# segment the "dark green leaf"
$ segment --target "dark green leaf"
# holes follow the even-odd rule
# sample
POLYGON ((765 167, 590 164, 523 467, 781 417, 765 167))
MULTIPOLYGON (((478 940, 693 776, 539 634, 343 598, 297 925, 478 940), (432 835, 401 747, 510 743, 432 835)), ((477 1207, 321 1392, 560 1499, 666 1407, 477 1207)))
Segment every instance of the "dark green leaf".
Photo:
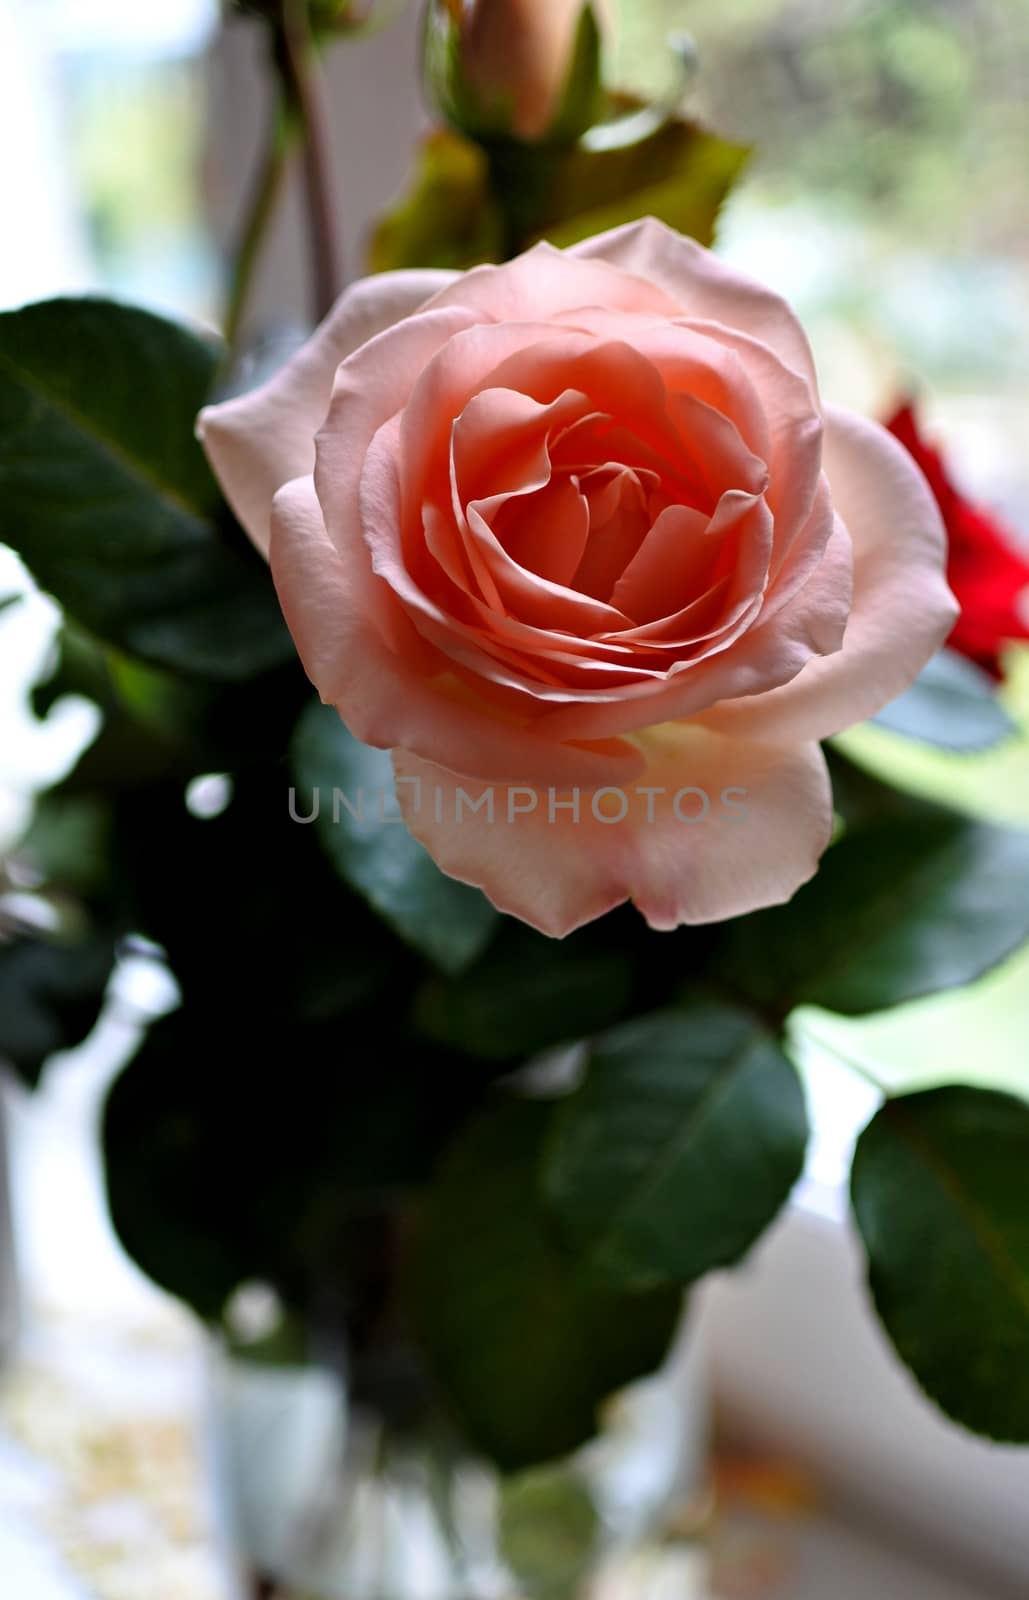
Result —
POLYGON ((950 814, 946 808, 885 781, 868 770, 830 742, 824 749, 832 783, 834 808, 848 828, 888 818, 912 818, 950 814))
POLYGON ((215 369, 216 350, 186 330, 145 312, 104 300, 54 300, 0 316, 0 534, 74 620, 105 641, 160 666, 226 681, 244 679, 289 657, 292 649, 266 568, 228 518, 193 431, 196 413, 206 399, 215 369))
POLYGON ((802 1002, 855 1016, 973 981, 1015 951, 1029 936, 1029 833, 977 823, 942 812, 909 818, 884 819, 852 828, 827 853, 816 877, 786 906, 761 912, 729 925, 720 971, 741 991, 781 1016, 802 1002))
POLYGON ((87 899, 93 909, 100 903, 109 908, 113 886, 111 882, 111 812, 104 800, 94 796, 68 796, 49 791, 37 800, 29 829, 17 847, 16 857, 48 885, 87 899))
MULTIPOLYGON (((197 1028, 183 1011, 153 1025, 137 1057, 115 1082, 106 1107, 103 1134, 107 1193, 113 1226, 129 1255, 159 1286, 185 1300, 202 1318, 217 1319, 230 1293, 243 1282, 269 1270, 260 1248, 260 1226, 252 1221, 251 1208, 262 1200, 269 1175, 261 1168, 269 1154, 267 1140, 255 1135, 255 1122, 270 1098, 283 1099, 276 1072, 271 1073, 271 1088, 258 1089, 257 1058, 246 1060, 244 1038, 234 1039, 213 1028, 197 1028), (235 1106, 232 1126, 223 1108, 230 1097, 235 1106)), ((270 1032, 264 1072, 274 1063, 270 1032)), ((288 1164, 293 1156, 284 1141, 279 1157, 288 1164)))
POLYGON ((350 734, 333 708, 312 703, 299 722, 291 753, 298 788, 297 815, 307 818, 317 811, 315 826, 327 854, 342 878, 360 893, 398 934, 447 973, 461 972, 481 953, 495 929, 499 917, 480 892, 445 876, 400 821, 389 754, 363 745, 350 734))
POLYGON ((953 651, 942 650, 932 659, 912 686, 873 719, 876 724, 905 736, 958 751, 974 751, 987 748, 1015 733, 1015 725, 998 700, 993 680, 983 670, 953 651))
POLYGON ((289 1306, 302 1313, 335 1308, 357 1291, 355 1257, 374 1255, 360 1266, 359 1277, 383 1278, 381 1235, 363 1221, 426 1179, 439 1151, 466 1117, 479 1108, 488 1085, 487 1073, 457 1068, 407 1038, 395 1022, 403 1001, 387 1014, 380 1003, 335 1022, 310 1023, 264 1010, 262 986, 254 985, 249 1013, 222 1007, 204 995, 156 1023, 109 1097, 104 1126, 105 1167, 112 1218, 123 1245, 144 1272, 207 1319, 218 1319, 229 1295, 245 1280, 271 1282, 289 1306))
POLYGON ((898 1352, 929 1396, 950 1416, 973 1431, 1007 1443, 1029 1444, 1029 1105, 1011 1096, 964 1087, 948 1087, 888 1101, 859 1139, 851 1188, 855 1215, 868 1252, 871 1289, 878 1312, 898 1352))
POLYGON ((552 1111, 547 1103, 508 1101, 472 1125, 453 1148, 427 1201, 428 1214, 414 1264, 415 1311, 426 1353, 470 1441, 509 1472, 564 1455, 593 1436, 598 1409, 608 1395, 661 1365, 682 1308, 681 1294, 674 1291, 632 1295, 590 1287, 562 1251, 545 1214, 539 1192, 539 1165, 552 1111))
POLYGON ((9 1062, 29 1085, 35 1084, 46 1061, 55 1053, 81 1043, 92 1030, 98 1018, 115 957, 113 940, 99 932, 88 932, 78 939, 63 941, 20 935, 0 945, 0 1058, 9 1062))
POLYGON ((558 1109, 545 1163, 545 1192, 571 1249, 587 1259, 599 1279, 629 1287, 692 1283, 708 1271, 737 1262, 775 1217, 802 1172, 807 1135, 804 1097, 795 1070, 770 1036, 745 1013, 715 1002, 698 1002, 681 1010, 660 1012, 626 1024, 597 1041, 591 1050, 584 1082, 558 1109))
POLYGON ((166 672, 115 651, 66 621, 59 632, 53 671, 31 692, 34 711, 42 718, 63 695, 82 696, 94 702, 101 714, 99 732, 58 787, 63 795, 94 795, 141 789, 161 780, 179 777, 183 784, 198 774, 264 761, 280 761, 298 714, 310 697, 310 683, 295 659, 240 684, 225 684, 166 672))
POLYGON ((581 936, 558 943, 512 921, 506 921, 481 958, 461 978, 429 982, 418 999, 417 1018, 421 1029, 430 1037, 472 1055, 494 1061, 530 1055, 565 1042, 578 1040, 610 1025, 623 1014, 630 1000, 633 978, 632 962, 624 951, 604 948, 581 936))
POLYGON ((207 1004, 213 1012, 254 1013, 259 998, 260 1015, 301 1023, 344 1014, 413 983, 413 963, 359 896, 350 893, 325 860, 311 831, 290 820, 288 775, 281 766, 233 775, 229 803, 217 816, 199 817, 189 813, 182 783, 162 784, 117 798, 115 838, 121 877, 132 894, 131 926, 163 947, 191 1005, 207 1004))

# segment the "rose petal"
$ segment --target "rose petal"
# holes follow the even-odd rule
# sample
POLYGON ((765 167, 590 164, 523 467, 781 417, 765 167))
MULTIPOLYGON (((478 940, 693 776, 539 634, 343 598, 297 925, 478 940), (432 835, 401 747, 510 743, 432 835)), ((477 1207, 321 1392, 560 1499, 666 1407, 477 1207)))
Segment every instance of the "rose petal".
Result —
POLYGON ((559 319, 581 307, 600 307, 675 316, 681 312, 681 303, 654 281, 635 276, 605 261, 586 259, 583 250, 560 251, 543 241, 508 263, 475 267, 445 287, 433 298, 432 306, 455 305, 468 308, 483 318, 498 323, 559 319))
POLYGON ((755 700, 720 705, 705 721, 758 738, 825 738, 869 717, 907 688, 947 637, 958 610, 945 578, 945 531, 928 484, 901 445, 881 427, 851 413, 828 408, 824 463, 836 506, 851 533, 854 555, 854 597, 841 651, 824 659, 812 659, 795 680, 755 700))
POLYGON ((279 598, 305 667, 324 702, 334 704, 355 736, 378 749, 403 747, 437 755, 459 771, 470 762, 480 778, 498 782, 535 781, 591 784, 630 782, 644 765, 640 752, 626 741, 603 741, 576 745, 542 741, 530 730, 475 700, 447 669, 447 665, 410 629, 402 654, 390 649, 372 620, 380 582, 354 565, 353 551, 341 552, 328 536, 312 478, 284 485, 273 504, 270 560, 279 598))
POLYGON ((813 874, 832 834, 832 800, 826 765, 817 743, 781 748, 722 738, 697 730, 662 732, 649 741, 647 771, 631 786, 619 785, 598 792, 526 785, 504 787, 464 782, 438 765, 395 750, 393 763, 401 784, 401 806, 407 825, 446 873, 482 889, 500 910, 517 916, 550 936, 562 937, 630 898, 655 929, 717 921, 785 901, 813 874))
MULTIPOLYGON (((767 627, 756 625, 723 650, 673 670, 661 687, 632 684, 612 691, 603 690, 548 711, 539 719, 540 732, 559 739, 608 737, 629 733, 655 723, 701 717, 713 727, 719 726, 724 702, 763 695, 794 679, 812 659, 840 649, 850 609, 852 554, 848 531, 838 520, 820 563, 805 584, 767 627)), ((539 697, 554 701, 568 697, 541 689, 539 697)), ((746 724, 747 735, 760 726, 760 718, 746 724)))
MULTIPOLYGON (((708 250, 651 217, 618 227, 574 246, 567 254, 594 263, 602 260, 659 288, 688 316, 706 319, 745 331, 777 353, 780 359, 807 382, 816 405, 819 390, 809 343, 792 309, 769 289, 732 268, 708 250)), ((443 294, 452 294, 460 290, 458 285, 443 294)))
POLYGON ((220 484, 234 512, 261 553, 267 556, 271 505, 274 494, 286 482, 312 473, 315 457, 315 435, 328 410, 335 371, 341 361, 374 336, 408 316, 459 275, 430 269, 386 273, 363 280, 346 291, 312 337, 271 379, 253 391, 201 410, 196 429, 220 484))

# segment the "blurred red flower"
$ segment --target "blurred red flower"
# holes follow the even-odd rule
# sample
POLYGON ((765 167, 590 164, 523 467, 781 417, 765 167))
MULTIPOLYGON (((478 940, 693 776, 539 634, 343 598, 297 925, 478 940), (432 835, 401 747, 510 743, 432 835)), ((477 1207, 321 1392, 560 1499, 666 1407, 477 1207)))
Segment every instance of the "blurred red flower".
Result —
POLYGON ((1015 536, 996 517, 965 499, 952 483, 941 453, 922 436, 913 407, 906 401, 885 424, 918 463, 930 484, 942 514, 949 538, 948 581, 962 610, 947 644, 999 678, 999 652, 1009 640, 1029 638, 1029 560, 1019 551, 1015 536))

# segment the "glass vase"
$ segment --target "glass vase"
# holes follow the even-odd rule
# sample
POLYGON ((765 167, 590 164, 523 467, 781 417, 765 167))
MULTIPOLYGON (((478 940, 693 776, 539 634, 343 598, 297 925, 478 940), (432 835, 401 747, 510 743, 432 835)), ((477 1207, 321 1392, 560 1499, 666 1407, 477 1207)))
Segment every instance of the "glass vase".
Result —
POLYGON ((223 1520, 240 1569, 240 1592, 249 1600, 613 1600, 692 1600, 706 1593, 702 1531, 706 1512, 708 1428, 705 1355, 694 1320, 687 1317, 662 1371, 614 1395, 602 1409, 597 1436, 567 1458, 507 1476, 456 1443, 451 1431, 430 1425, 397 1433, 367 1408, 349 1403, 345 1386, 327 1370, 267 1366, 218 1353, 212 1363, 212 1420, 223 1520))

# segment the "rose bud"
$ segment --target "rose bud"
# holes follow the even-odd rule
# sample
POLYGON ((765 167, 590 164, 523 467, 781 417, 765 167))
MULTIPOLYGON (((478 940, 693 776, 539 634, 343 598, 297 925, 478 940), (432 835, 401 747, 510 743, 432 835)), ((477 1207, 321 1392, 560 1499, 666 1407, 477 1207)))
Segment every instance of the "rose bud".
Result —
POLYGON ((1029 559, 1019 550, 1016 536, 994 515, 966 499, 953 484, 941 453, 923 437, 913 407, 907 402, 898 408, 886 426, 903 443, 924 473, 941 512, 948 536, 948 581, 962 610, 947 644, 997 678, 1001 677, 1000 654, 1010 641, 1029 639, 1029 559))
POLYGON ((351 287, 310 341, 261 389, 204 410, 198 432, 230 503, 269 563, 284 614, 312 683, 360 741, 392 752, 403 818, 445 873, 481 888, 500 909, 560 936, 631 899, 654 929, 717 921, 787 900, 815 871, 833 833, 833 795, 820 741, 871 716, 908 687, 951 630, 958 610, 945 580, 945 529, 926 480, 902 445, 881 426, 821 401, 808 340, 786 303, 697 244, 648 219, 559 250, 543 243, 500 267, 384 273, 351 287))
POLYGON ((609 0, 430 0, 425 19, 425 77, 430 99, 458 130, 477 138, 513 137, 526 143, 558 138, 573 141, 597 120, 601 93, 600 63, 602 30, 609 24, 609 0))

